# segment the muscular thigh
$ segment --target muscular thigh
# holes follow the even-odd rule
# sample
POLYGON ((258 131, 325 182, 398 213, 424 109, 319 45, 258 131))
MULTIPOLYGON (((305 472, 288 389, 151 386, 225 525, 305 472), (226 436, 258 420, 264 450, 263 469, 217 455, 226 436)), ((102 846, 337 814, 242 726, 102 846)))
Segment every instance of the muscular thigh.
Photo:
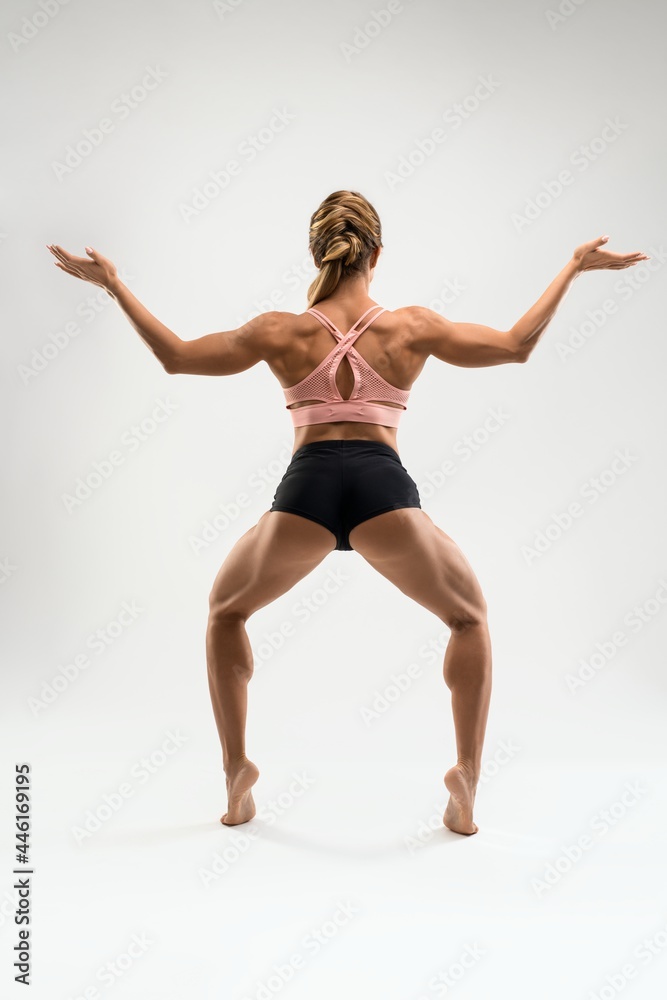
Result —
POLYGON ((404 593, 435 614, 451 627, 456 627, 483 619, 486 613, 486 604, 478 581, 467 559, 453 539, 434 523, 426 512, 419 508, 407 508, 387 512, 366 520, 350 531, 350 544, 363 558, 404 593))
POLYGON ((215 579, 210 596, 211 612, 226 613, 246 617, 283 594, 314 569, 335 546, 335 536, 327 529, 319 524, 295 514, 268 510, 235 544, 224 561, 215 579))

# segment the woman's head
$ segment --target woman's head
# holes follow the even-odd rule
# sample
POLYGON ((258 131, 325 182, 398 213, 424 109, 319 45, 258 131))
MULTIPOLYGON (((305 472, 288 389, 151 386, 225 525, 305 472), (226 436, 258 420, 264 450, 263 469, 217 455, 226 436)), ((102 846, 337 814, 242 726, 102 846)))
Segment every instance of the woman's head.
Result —
POLYGON ((331 193, 311 216, 309 238, 309 247, 319 272, 308 289, 308 308, 332 294, 339 284, 349 278, 367 270, 376 250, 382 246, 381 224, 377 213, 371 203, 358 192, 343 190, 331 193))

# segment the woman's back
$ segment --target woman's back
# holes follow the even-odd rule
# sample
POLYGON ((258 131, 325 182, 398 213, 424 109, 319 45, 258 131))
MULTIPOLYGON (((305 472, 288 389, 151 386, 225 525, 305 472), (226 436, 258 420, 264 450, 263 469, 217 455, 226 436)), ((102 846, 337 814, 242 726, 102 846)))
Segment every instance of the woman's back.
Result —
MULTIPOLYGON (((397 389, 409 391, 424 365, 427 354, 415 352, 412 347, 411 306, 394 311, 382 310, 353 342, 354 349, 381 378, 397 389)), ((337 339, 316 316, 307 311, 301 314, 279 313, 277 322, 274 355, 266 361, 284 390, 297 385, 317 369, 337 345, 337 339)), ((314 308, 328 319, 345 336, 366 311, 379 303, 322 299, 314 308)), ((354 372, 345 353, 335 373, 335 384, 343 400, 349 399, 354 389, 354 372)), ((308 405, 307 399, 290 404, 290 409, 308 405)), ((400 404, 383 399, 384 405, 402 408, 400 404)))

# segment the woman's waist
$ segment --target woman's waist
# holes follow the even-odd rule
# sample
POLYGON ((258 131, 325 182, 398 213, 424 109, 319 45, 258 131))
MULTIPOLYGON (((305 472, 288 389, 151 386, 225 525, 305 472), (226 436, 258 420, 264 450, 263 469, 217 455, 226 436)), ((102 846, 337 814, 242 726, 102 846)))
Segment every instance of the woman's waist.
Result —
POLYGON ((390 443, 375 437, 359 437, 358 424, 356 428, 351 428, 349 436, 345 436, 340 424, 331 428, 333 435, 308 439, 304 441, 295 441, 295 449, 292 455, 292 459, 301 452, 326 451, 339 454, 357 454, 365 451, 384 452, 401 461, 396 442, 390 443), (358 436, 351 436, 354 432, 358 436))

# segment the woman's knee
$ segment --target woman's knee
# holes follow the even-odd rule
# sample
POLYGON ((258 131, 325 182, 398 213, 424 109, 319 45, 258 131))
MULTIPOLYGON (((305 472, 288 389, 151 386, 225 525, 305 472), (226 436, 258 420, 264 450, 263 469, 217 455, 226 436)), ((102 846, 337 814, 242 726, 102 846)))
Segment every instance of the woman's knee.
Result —
POLYGON ((240 662, 230 660, 228 656, 221 657, 215 656, 215 650, 221 648, 217 645, 220 641, 227 651, 242 648, 246 642, 242 636, 249 615, 238 599, 214 589, 209 596, 209 613, 206 634, 207 649, 211 650, 212 655, 207 657, 209 675, 216 676, 216 683, 223 683, 234 676, 239 680, 246 682, 252 677, 254 670, 253 660, 241 655, 240 662))
POLYGON ((240 622, 245 623, 251 613, 245 601, 237 594, 226 592, 221 587, 214 587, 209 595, 209 623, 240 622))
POLYGON ((487 605, 483 596, 479 595, 474 602, 465 602, 457 603, 442 616, 443 621, 452 632, 463 632, 473 628, 487 627, 487 605))

